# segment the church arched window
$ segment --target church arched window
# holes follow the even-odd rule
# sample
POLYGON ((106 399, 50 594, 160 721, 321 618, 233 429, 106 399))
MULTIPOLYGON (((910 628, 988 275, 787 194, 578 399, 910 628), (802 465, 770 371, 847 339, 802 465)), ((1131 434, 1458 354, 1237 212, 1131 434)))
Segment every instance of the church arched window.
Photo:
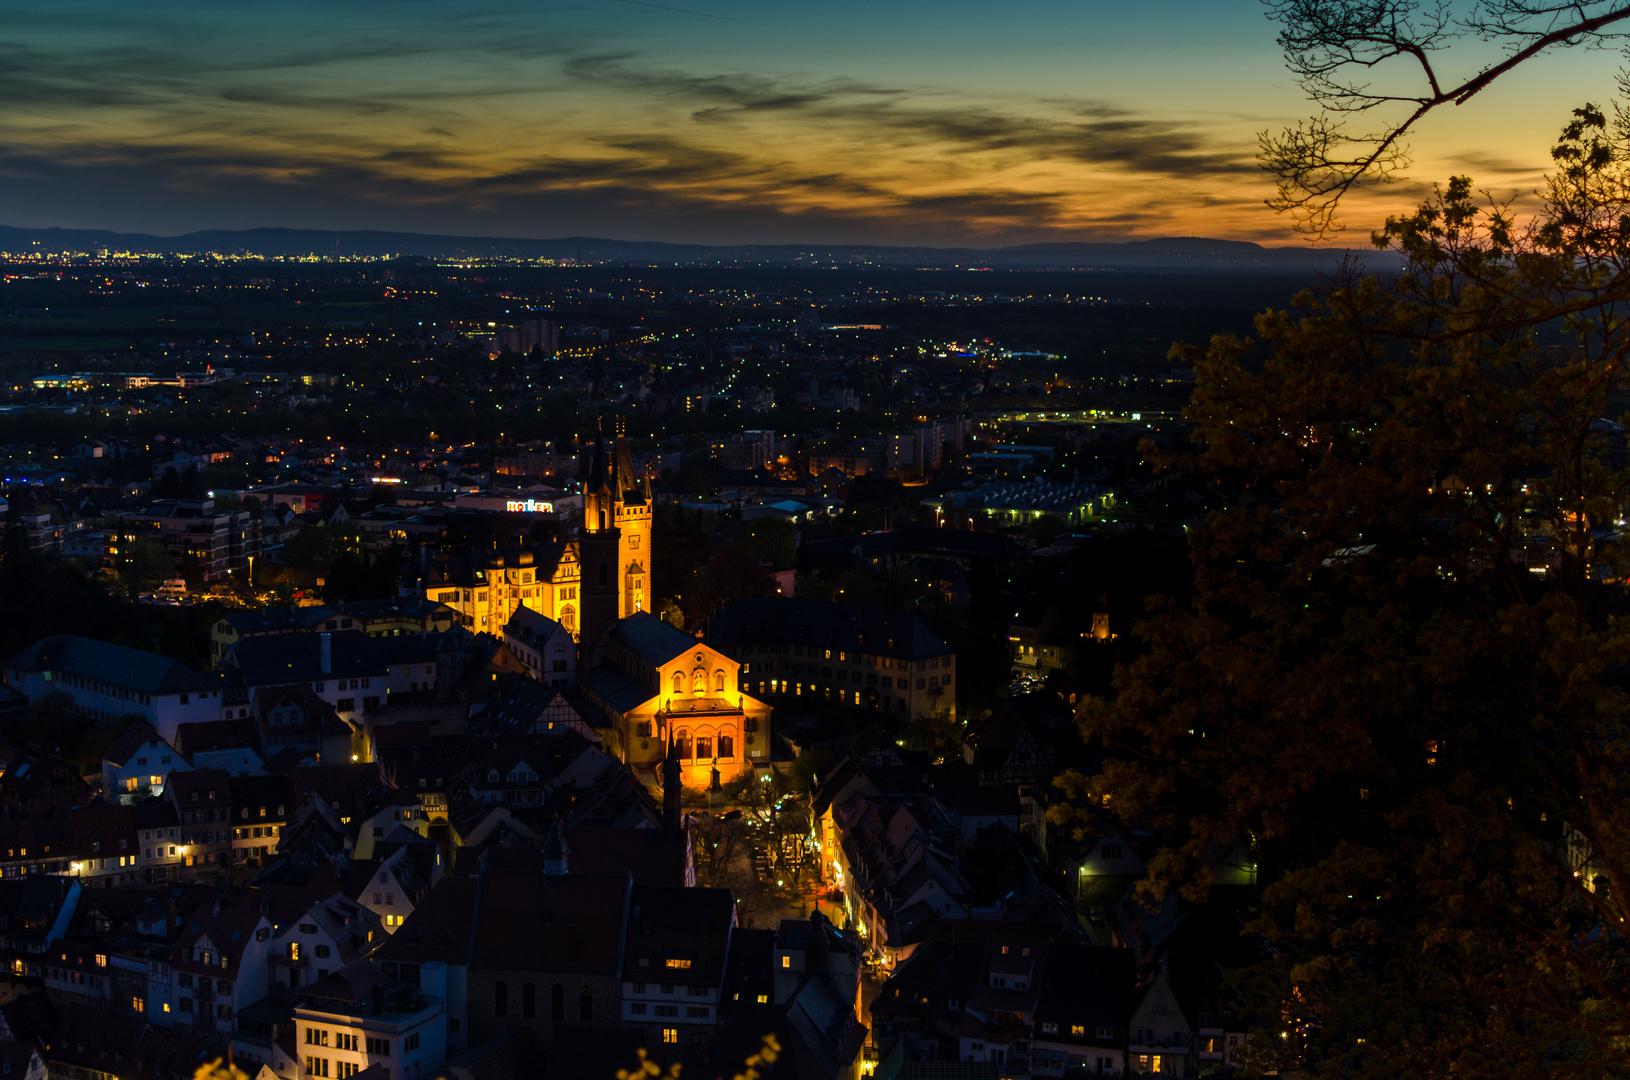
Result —
POLYGON ((684 691, 684 675, 680 672, 673 673, 673 692, 681 695, 684 691))
POLYGON ((722 669, 717 671, 714 676, 714 684, 713 688, 715 693, 722 693, 726 690, 725 674, 722 669))

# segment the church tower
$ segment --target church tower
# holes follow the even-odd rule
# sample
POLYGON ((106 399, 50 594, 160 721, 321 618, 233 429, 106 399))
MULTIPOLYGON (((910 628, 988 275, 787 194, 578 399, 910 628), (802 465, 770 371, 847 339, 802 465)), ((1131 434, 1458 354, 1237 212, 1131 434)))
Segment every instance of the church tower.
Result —
POLYGON ((649 583, 652 500, 648 479, 638 478, 626 442, 621 420, 610 446, 603 435, 597 439, 584 494, 584 530, 581 545, 581 590, 582 630, 580 640, 583 667, 592 666, 593 651, 612 622, 649 608, 649 583))

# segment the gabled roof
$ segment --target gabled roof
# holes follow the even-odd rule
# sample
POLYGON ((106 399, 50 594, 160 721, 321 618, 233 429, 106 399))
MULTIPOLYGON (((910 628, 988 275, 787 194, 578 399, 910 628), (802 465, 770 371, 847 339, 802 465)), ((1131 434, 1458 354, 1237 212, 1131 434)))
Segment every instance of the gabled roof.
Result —
POLYGON ((516 638, 521 641, 535 646, 541 644, 562 628, 558 622, 542 614, 531 609, 523 603, 513 614, 504 629, 505 634, 516 638))
POLYGON ((313 628, 335 614, 335 608, 323 606, 233 610, 225 613, 220 618, 241 636, 272 633, 313 628))
POLYGON ((159 744, 173 750, 146 721, 138 719, 132 722, 103 755, 103 760, 117 766, 123 766, 141 751, 150 745, 159 744))
POLYGON ((928 658, 951 654, 953 650, 912 613, 798 597, 759 597, 734 600, 723 608, 708 625, 705 642, 728 655, 747 642, 788 642, 854 650, 869 654, 906 659, 928 658))
POLYGON ((378 642, 358 629, 324 634, 308 633, 284 634, 245 638, 230 646, 223 662, 236 667, 241 673, 245 685, 250 687, 279 686, 297 682, 310 683, 345 678, 382 676, 388 668, 378 642), (322 662, 322 645, 325 637, 330 641, 330 660, 326 671, 322 662))
POLYGON ((615 977, 620 974, 619 954, 630 885, 628 877, 596 877, 572 874, 552 879, 536 872, 486 870, 479 875, 478 907, 471 958, 472 967, 494 971, 570 972, 615 977))
POLYGON ((6 661, 6 667, 26 672, 67 672, 150 695, 167 695, 198 690, 212 685, 212 678, 167 657, 75 635, 62 634, 43 638, 6 661))
POLYGON ((658 668, 699 645, 697 639, 645 611, 640 611, 615 623, 611 632, 612 639, 626 645, 634 654, 658 668))
POLYGON ((584 690, 603 701, 616 712, 626 713, 658 696, 648 685, 607 660, 579 678, 579 683, 584 690))
POLYGON ((389 784, 381 777, 378 766, 372 763, 339 763, 294 768, 291 773, 296 805, 304 807, 310 795, 315 794, 342 817, 356 818, 389 789, 389 784))
POLYGON ((735 900, 729 889, 674 886, 635 886, 630 900, 626 954, 623 963, 623 978, 627 980, 670 982, 676 984, 718 987, 723 983, 731 928, 735 921, 735 900))
POLYGON ((397 932, 390 936, 375 955, 380 961, 418 964, 439 960, 453 966, 467 964, 478 883, 475 877, 448 877, 442 879, 425 894, 397 932))
POLYGON ((258 739, 254 721, 247 717, 178 724, 176 734, 177 750, 189 759, 198 754, 246 748, 258 751, 258 739))

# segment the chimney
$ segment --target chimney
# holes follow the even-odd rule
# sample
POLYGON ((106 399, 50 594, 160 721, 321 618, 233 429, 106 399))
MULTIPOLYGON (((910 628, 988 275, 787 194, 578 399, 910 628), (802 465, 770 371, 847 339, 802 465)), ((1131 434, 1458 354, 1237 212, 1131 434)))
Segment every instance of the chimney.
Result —
POLYGON ((332 634, 325 632, 320 635, 320 660, 322 673, 326 675, 332 672, 332 634))
POLYGON ((545 874, 550 877, 559 877, 567 875, 569 849, 563 837, 560 824, 557 819, 552 825, 542 847, 542 851, 545 874))

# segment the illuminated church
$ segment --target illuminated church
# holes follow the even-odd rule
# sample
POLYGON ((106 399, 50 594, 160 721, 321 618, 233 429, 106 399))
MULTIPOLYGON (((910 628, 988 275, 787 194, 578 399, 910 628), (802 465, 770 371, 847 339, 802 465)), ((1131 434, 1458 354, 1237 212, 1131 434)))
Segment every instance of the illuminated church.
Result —
POLYGON ((579 684, 601 716, 594 721, 608 750, 639 771, 656 771, 672 748, 683 784, 696 789, 730 781, 769 760, 770 706, 745 693, 741 664, 649 613, 653 499, 648 479, 638 475, 621 432, 613 440, 598 439, 585 485, 583 530, 575 540, 452 554, 427 554, 411 570, 407 591, 453 607, 470 630, 499 636, 522 605, 559 623, 579 642, 579 684))
POLYGON ((767 762, 771 707, 744 693, 740 664, 648 613, 653 502, 648 479, 637 478, 621 433, 608 452, 603 441, 597 445, 586 486, 580 558, 582 589, 581 688, 607 719, 606 748, 637 770, 654 770, 672 751, 684 786, 698 788, 729 781, 751 770, 755 761, 767 762))

